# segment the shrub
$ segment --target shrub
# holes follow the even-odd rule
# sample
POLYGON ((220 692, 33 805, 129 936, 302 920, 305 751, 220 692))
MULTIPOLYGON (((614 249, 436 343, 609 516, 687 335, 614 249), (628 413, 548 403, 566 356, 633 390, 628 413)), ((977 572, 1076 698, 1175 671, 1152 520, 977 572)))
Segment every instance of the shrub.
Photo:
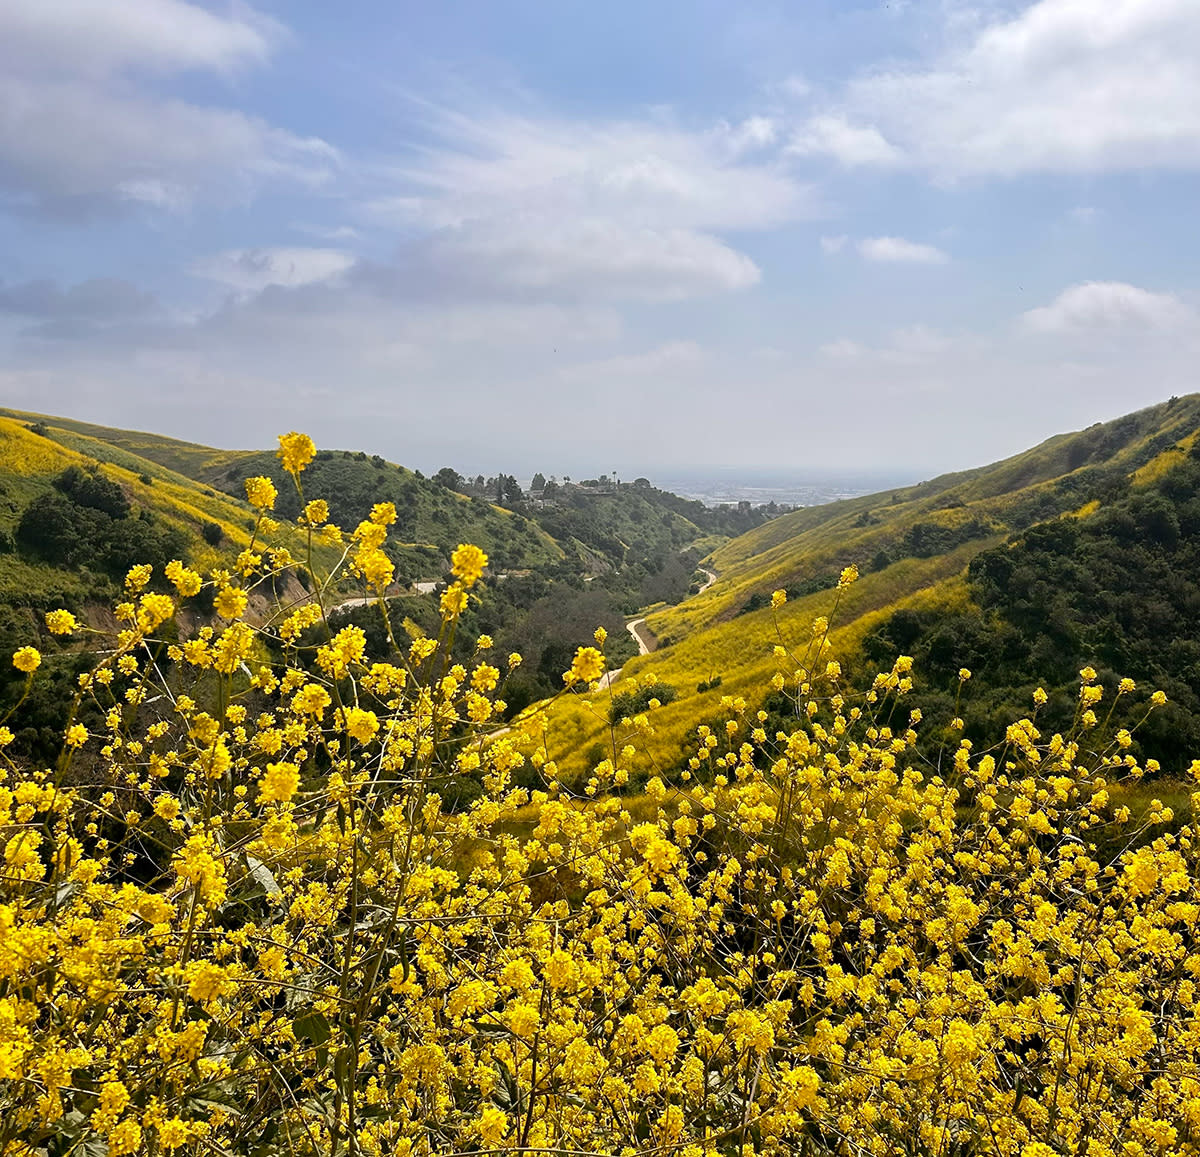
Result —
POLYGON ((648 710, 653 699, 662 704, 673 702, 677 696, 676 687, 656 680, 655 682, 641 684, 636 690, 624 691, 613 696, 609 712, 610 722, 615 723, 626 717, 632 717, 648 710))

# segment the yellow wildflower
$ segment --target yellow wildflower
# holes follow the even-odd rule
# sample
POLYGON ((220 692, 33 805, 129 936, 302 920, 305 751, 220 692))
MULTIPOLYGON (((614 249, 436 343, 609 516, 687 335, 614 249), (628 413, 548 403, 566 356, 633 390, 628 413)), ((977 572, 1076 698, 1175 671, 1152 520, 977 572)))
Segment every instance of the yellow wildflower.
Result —
POLYGON ((226 586, 219 592, 214 601, 214 605, 217 612, 222 618, 229 620, 236 620, 244 614, 248 601, 246 593, 243 589, 230 586, 226 586))
POLYGON ((462 583, 468 589, 474 586, 480 577, 488 562, 488 555, 478 547, 470 544, 460 544, 451 556, 452 572, 462 583))
POLYGON ((173 560, 165 567, 165 575, 182 597, 193 597, 200 591, 202 584, 201 576, 196 572, 186 567, 178 560, 173 560))
POLYGON ((285 470, 290 474, 297 475, 304 470, 316 455, 316 449, 312 440, 308 435, 294 431, 279 437, 279 448, 276 455, 281 461, 285 470))
POLYGON ((298 789, 300 777, 298 765, 284 761, 276 763, 268 763, 265 775, 258 782, 259 792, 258 803, 281 803, 288 802, 298 789))
POLYGON ((78 622, 72 613, 64 609, 46 612, 45 618, 46 626, 51 633, 57 635, 69 635, 78 629, 78 622))
POLYGON ((570 670, 563 675, 564 680, 568 685, 580 681, 590 683, 599 679, 603 673, 605 668, 604 656, 594 647, 581 647, 577 649, 570 670))
POLYGON ((274 484, 270 478, 265 476, 257 476, 245 480, 245 488, 249 504, 262 511, 273 510, 278 493, 274 484))
POLYGON ((397 515, 394 503, 389 501, 374 504, 368 519, 373 523, 380 526, 388 526, 396 523, 397 515))

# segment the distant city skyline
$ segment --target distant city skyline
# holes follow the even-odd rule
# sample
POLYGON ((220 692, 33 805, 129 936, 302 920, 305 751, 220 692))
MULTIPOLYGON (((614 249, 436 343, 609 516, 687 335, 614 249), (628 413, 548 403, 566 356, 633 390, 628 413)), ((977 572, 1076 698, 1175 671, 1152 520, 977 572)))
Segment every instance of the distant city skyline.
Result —
POLYGON ((232 447, 269 445, 278 431, 306 428, 322 446, 362 449, 431 473, 439 467, 527 475, 571 461, 579 471, 667 477, 705 468, 877 471, 922 478, 1003 458, 1045 438, 1194 390, 1200 331, 1196 206, 1200 183, 1200 8, 1191 0, 931 0, 549 5, 528 0, 383 3, 8 0, 0 17, 0 404, 232 447))

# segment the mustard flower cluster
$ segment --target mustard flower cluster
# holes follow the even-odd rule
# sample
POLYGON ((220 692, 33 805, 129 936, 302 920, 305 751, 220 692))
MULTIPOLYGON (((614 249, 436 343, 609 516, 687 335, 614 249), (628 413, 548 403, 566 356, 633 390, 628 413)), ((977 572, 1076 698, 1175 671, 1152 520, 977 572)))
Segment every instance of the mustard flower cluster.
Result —
MULTIPOLYGON (((960 740, 937 774, 916 765, 917 713, 903 710, 913 665, 903 658, 856 701, 843 688, 822 619, 798 648, 781 636, 779 677, 805 725, 773 736, 743 698, 729 696, 678 776, 652 765, 636 744, 648 718, 631 719, 581 796, 558 786, 539 711, 501 725, 503 676, 483 640, 468 664, 450 652, 455 625, 487 558, 461 546, 438 638, 396 633, 381 601, 392 653, 369 657, 360 629, 331 630, 306 650, 309 629, 325 624, 330 577, 263 544, 251 552, 276 561, 203 579, 179 563, 166 571, 176 595, 154 594, 148 570, 131 571, 116 633, 79 689, 104 720, 94 734, 73 721, 57 768, 23 767, 3 755, 12 730, 0 728, 0 1153, 31 1157, 50 1153, 409 1157, 489 1152, 699 1157, 758 1154, 1200 1155, 1200 886, 1194 833, 1158 804, 1136 822, 1112 800, 1115 781, 1142 775, 1121 729, 1086 755, 1081 740, 1100 685, 1084 671, 1079 721, 1070 735, 1043 735, 1034 711, 984 752, 960 740), (256 587, 305 565, 314 598, 248 617, 256 587), (216 594, 217 621, 169 640, 162 629, 204 582, 216 594), (470 806, 446 807, 443 784, 465 774, 480 785, 470 806), (614 791, 637 770, 648 784, 637 802, 614 791)), ((355 532, 345 565, 370 583, 392 519, 381 506, 355 532)), ((566 682, 586 686, 603 674, 603 633, 576 654, 566 682)), ((309 450, 291 434, 284 465, 298 476, 309 450)), ((33 679, 39 666, 24 647, 13 659, 33 679)), ((302 518, 310 527, 328 516, 310 504, 302 518)))

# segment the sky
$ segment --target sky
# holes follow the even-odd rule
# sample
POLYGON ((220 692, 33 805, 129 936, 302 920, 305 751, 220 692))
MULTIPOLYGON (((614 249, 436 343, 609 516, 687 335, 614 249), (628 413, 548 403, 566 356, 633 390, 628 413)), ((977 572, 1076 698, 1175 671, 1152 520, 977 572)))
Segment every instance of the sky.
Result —
POLYGON ((0 404, 233 447, 267 446, 289 428, 427 471, 662 474, 681 467, 932 474, 986 463, 1046 438, 1199 388, 1200 320, 1200 5, 1194 0, 790 0, 605 0, 341 0, 213 0, 8 0, 0 6, 0 404))

